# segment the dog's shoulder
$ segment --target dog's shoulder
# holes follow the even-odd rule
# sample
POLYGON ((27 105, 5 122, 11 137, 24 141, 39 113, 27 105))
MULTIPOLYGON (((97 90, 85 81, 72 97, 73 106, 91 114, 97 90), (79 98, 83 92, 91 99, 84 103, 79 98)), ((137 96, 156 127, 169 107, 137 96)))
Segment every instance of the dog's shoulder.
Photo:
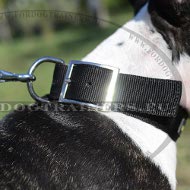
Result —
POLYGON ((170 189, 167 179, 156 166, 147 159, 132 141, 130 138, 123 134, 113 121, 97 112, 68 112, 48 110, 49 111, 37 110, 33 110, 26 108, 24 110, 11 113, 1 122, 0 147, 0 188, 9 187, 16 189, 30 189, 34 188, 49 189, 170 189))

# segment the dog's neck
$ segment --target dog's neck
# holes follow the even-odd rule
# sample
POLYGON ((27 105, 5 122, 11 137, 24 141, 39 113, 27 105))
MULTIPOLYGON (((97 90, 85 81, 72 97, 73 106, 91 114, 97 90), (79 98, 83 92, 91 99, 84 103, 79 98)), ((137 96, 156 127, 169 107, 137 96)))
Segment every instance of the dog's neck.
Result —
MULTIPOLYGON (((172 52, 169 48, 168 44, 166 42, 163 38, 161 34, 156 31, 156 29, 152 23, 150 14, 148 12, 148 5, 146 4, 136 16, 134 19, 124 25, 124 27, 129 28, 134 31, 141 35, 146 39, 152 43, 151 47, 153 51, 158 49, 162 51, 168 59, 169 60, 165 60, 166 66, 170 66, 171 72, 171 76, 168 78, 176 80, 181 80, 183 84, 183 89, 181 101, 181 106, 185 108, 190 111, 190 96, 187 95, 190 94, 190 84, 189 86, 190 79, 189 75, 190 69, 190 56, 185 53, 184 53, 180 55, 180 59, 178 63, 172 63, 172 52), (178 75, 175 75, 176 70, 178 73, 178 75)), ((158 64, 154 64, 154 58, 152 61, 146 57, 149 55, 147 53, 147 56, 141 56, 138 58, 142 61, 136 62, 137 61, 133 62, 138 65, 143 63, 144 68, 140 68, 138 73, 137 71, 136 71, 131 74, 137 74, 142 75, 148 77, 152 77, 166 79, 169 77, 163 72, 159 72, 160 68, 158 68, 158 64)))
MULTIPOLYGON (((147 39, 152 42, 151 48, 152 47, 154 51, 158 48, 167 56, 168 60, 166 60, 167 65, 170 65, 171 71, 173 71, 171 78, 172 79, 177 80, 181 80, 183 84, 183 90, 181 102, 181 106, 185 108, 190 111, 190 96, 187 95, 190 94, 190 84, 189 86, 190 79, 189 75, 190 69, 190 56, 185 53, 181 54, 178 62, 172 63, 172 52, 169 48, 169 46, 163 38, 161 34, 156 31, 156 29, 152 23, 150 13, 149 15, 148 9, 148 5, 146 4, 131 22, 128 22, 125 26, 130 28, 134 30, 141 35, 147 39), (178 73, 178 75, 175 75, 176 70, 178 73)), ((146 74, 146 75, 152 77, 152 73, 157 79, 157 76, 156 72, 158 72, 158 70, 149 70, 146 74)), ((167 78, 165 74, 161 73, 158 74, 162 74, 158 76, 159 79, 160 77, 163 79, 167 78)), ((154 65, 154 69, 156 69, 156 65, 154 65)))
MULTIPOLYGON (((127 22, 124 26, 98 46, 98 47, 83 59, 85 61, 89 61, 107 65, 111 65, 115 67, 119 67, 121 72, 123 73, 155 78, 180 80, 179 78, 172 73, 166 72, 168 65, 175 67, 174 70, 177 70, 183 80, 187 82, 189 77, 187 72, 190 68, 190 64, 187 64, 189 57, 183 56, 179 62, 186 62, 173 65, 171 60, 172 56, 167 44, 164 40, 161 34, 158 33, 152 23, 150 15, 147 9, 147 5, 145 5, 133 20, 127 22), (158 56, 155 60, 153 54, 157 53, 158 48, 163 52, 168 59, 170 59, 169 63, 162 64, 158 64, 158 60, 163 58, 158 56), (148 46, 143 39, 147 40, 151 42, 148 46), (124 29, 130 29, 133 33, 128 32, 124 29), (138 38, 140 34, 142 37, 138 38)), ((141 149, 146 156, 149 157, 149 153, 153 152, 161 145, 168 135, 160 130, 156 129, 155 127, 131 117, 129 117, 120 113, 103 113, 106 115, 117 123, 123 132, 130 136, 141 149)), ((153 158, 151 158, 155 164, 159 166, 163 172, 168 178, 173 189, 177 188, 176 187, 176 143, 172 141, 160 154, 153 158)), ((181 105, 190 107, 190 103, 185 96, 185 91, 190 90, 186 86, 183 90, 183 97, 181 101, 181 105)))

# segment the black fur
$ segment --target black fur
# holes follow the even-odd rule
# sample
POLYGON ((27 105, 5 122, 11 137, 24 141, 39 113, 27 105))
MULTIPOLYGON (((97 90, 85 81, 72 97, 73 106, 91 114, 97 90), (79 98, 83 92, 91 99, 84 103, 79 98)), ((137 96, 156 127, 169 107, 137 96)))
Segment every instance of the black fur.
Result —
POLYGON ((133 5, 135 10, 135 14, 137 14, 142 7, 148 2, 149 2, 149 10, 153 24, 159 33, 161 33, 164 39, 167 43, 172 52, 172 60, 175 62, 179 62, 180 58, 180 55, 186 53, 190 56, 190 1, 188 0, 184 0, 180 3, 176 0, 130 0, 131 4, 133 5))
POLYGON ((149 3, 149 12, 150 12, 153 24, 166 41, 168 43, 169 47, 172 51, 172 60, 177 63, 180 59, 180 55, 186 52, 189 56, 190 54, 190 1, 188 0, 183 0, 181 4, 180 2, 179 4, 177 0, 150 0, 149 3))
MULTIPOLYGON (((0 124, 0 190, 73 190, 77 189, 92 190, 156 190, 158 189, 167 190, 171 189, 167 178, 161 173, 160 169, 151 162, 150 159, 145 157, 141 151, 128 136, 123 134, 114 122, 96 112, 69 112, 55 111, 52 106, 46 113, 44 110, 32 111, 26 107, 22 112, 15 111, 7 116, 0 124)), ((174 61, 180 59, 180 54, 185 52, 190 55, 190 11, 189 0, 183 0, 182 4, 176 3, 176 0, 150 0, 149 9, 153 24, 156 28, 163 36, 172 51, 174 61)), ((136 14, 147 1, 145 0, 131 0, 136 12, 136 14)))
POLYGON ((91 190, 156 190, 160 189, 165 190, 170 190, 170 186, 167 179, 155 165, 147 158, 145 158, 141 151, 135 145, 128 136, 124 135, 119 129, 114 122, 96 112, 68 112, 56 111, 50 106, 50 110, 46 112, 41 110, 35 111, 26 108, 21 112, 16 111, 10 114, 1 122, 0 131, 0 190, 54 190, 78 190, 82 189, 91 190))

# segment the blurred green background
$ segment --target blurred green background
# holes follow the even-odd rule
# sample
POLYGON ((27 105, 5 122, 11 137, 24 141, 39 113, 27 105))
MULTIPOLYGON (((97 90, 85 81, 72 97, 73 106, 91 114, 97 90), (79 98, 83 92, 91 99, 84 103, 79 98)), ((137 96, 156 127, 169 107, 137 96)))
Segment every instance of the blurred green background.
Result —
MULTIPOLYGON (((96 19, 96 17, 110 21, 119 25, 123 24, 133 16, 133 11, 127 0, 69 0, 71 1, 63 0, 0 0, 0 69, 18 73, 25 73, 34 61, 39 57, 48 55, 58 57, 63 59, 68 63, 69 60, 79 60, 92 50, 104 39, 113 33, 118 28, 119 27, 96 19), (41 11, 43 10, 52 10, 50 11, 41 11), (85 15, 91 15, 86 17, 85 15)), ((178 166, 177 170, 178 188, 180 190, 190 190, 190 123, 188 123, 186 129, 178 142, 178 166)), ((28 103, 33 101, 29 95, 25 84, 19 83, 5 83, 0 85, 0 98, 1 102, 24 102, 28 103)), ((35 85, 36 91, 41 95, 47 94, 49 92, 54 65, 46 64, 39 68, 36 74, 38 81, 35 85)), ((7 113, 0 111, 0 117, 3 117, 7 113)))

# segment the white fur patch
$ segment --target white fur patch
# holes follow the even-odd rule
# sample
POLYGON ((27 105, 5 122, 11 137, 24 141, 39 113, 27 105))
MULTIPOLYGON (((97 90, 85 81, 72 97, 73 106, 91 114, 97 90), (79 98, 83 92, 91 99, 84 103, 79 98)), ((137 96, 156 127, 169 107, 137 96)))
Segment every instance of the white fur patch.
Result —
MULTIPOLYGON (((121 73, 138 75, 140 76, 167 79, 179 79, 177 78, 167 76, 163 69, 148 52, 151 53, 149 47, 144 48, 140 45, 136 43, 135 38, 132 40, 131 34, 122 29, 119 29, 111 36, 103 42, 93 51, 83 59, 84 61, 95 62, 120 68, 121 73), (123 44, 122 46, 118 46, 119 42, 123 44)), ((102 113, 114 121, 124 133, 128 135, 133 140, 146 156, 155 151, 164 141, 168 137, 167 134, 152 126, 137 119, 118 113, 111 112, 109 113, 102 113)), ((125 24, 124 27, 132 30, 141 35, 145 38, 152 42, 156 46, 151 47, 153 50, 159 47, 170 59, 171 57, 171 52, 168 48, 168 46, 161 35, 157 32, 153 33, 151 31, 152 29, 156 31, 151 21, 150 16, 147 10, 147 5, 145 5, 134 19, 125 24)), ((171 139, 171 142, 160 154, 153 158, 150 158, 161 170, 168 178, 173 190, 176 189, 176 145, 171 139)), ((180 104, 190 108, 190 95, 188 98, 186 93, 190 94, 190 81, 189 72, 190 70, 189 57, 184 56, 181 60, 182 63, 175 67, 177 68, 184 81, 183 97, 180 104), (184 99, 185 95, 187 99, 184 99)))
MULTIPOLYGON (((106 113, 102 113, 114 121, 124 133, 131 137, 136 144, 142 151, 146 157, 151 157, 151 154, 155 152, 155 151, 168 137, 168 135, 160 130, 157 129, 149 124, 146 123, 132 117, 127 116, 120 113, 108 112, 106 113)), ((171 140, 169 145, 164 148, 158 155, 153 158, 150 158, 161 170, 168 178, 169 181, 173 190, 176 189, 176 146, 175 142, 170 139, 171 140)))
POLYGON ((180 59, 180 63, 175 65, 179 72, 182 79, 183 85, 184 85, 183 87, 183 91, 182 95, 181 104, 182 106, 187 108, 189 111, 190 113, 190 73, 189 75, 190 71, 190 58, 187 54, 183 54, 180 59))

